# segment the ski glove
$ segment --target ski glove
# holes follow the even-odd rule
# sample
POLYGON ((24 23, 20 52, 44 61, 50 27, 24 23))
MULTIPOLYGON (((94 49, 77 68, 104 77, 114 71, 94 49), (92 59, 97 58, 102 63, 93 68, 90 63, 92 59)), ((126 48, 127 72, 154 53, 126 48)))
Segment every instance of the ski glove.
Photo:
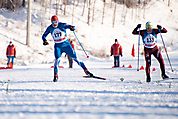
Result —
POLYGON ((70 30, 73 31, 76 29, 74 27, 70 27, 70 30))
POLYGON ((141 24, 138 24, 136 28, 141 28, 141 24))
POLYGON ((161 25, 157 25, 158 30, 159 29, 162 29, 162 26, 161 25))
POLYGON ((48 40, 44 40, 43 43, 43 45, 48 45, 50 44, 46 41, 48 40))
POLYGON ((112 52, 110 56, 114 55, 113 54, 112 52))
POLYGON ((123 56, 121 52, 121 58, 123 56))

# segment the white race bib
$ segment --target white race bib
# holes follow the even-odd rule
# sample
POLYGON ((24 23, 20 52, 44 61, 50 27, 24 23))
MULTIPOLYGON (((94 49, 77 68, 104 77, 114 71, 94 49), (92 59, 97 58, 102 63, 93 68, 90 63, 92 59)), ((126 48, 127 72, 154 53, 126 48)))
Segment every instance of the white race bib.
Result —
POLYGON ((54 42, 62 42, 66 39, 65 32, 64 32, 59 29, 55 29, 52 34, 52 36, 54 40, 54 42))
POLYGON ((154 48, 152 47, 156 46, 156 39, 152 34, 148 34, 144 39, 144 41, 143 42, 145 47, 150 48, 154 48))

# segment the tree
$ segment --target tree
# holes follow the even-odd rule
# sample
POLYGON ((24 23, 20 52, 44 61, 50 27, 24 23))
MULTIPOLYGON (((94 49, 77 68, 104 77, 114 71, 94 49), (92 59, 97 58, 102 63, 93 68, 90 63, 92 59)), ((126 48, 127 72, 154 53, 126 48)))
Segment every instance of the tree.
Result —
POLYGON ((87 21, 88 25, 90 25, 90 14, 91 4, 91 0, 89 0, 88 11, 88 23, 87 21))
POLYGON ((94 16, 95 6, 96 0, 94 0, 93 7, 93 11, 92 22, 94 21, 94 16))
POLYGON ((106 0, 104 0, 103 3, 104 3, 103 10, 102 21, 102 25, 104 20, 104 16, 105 10, 106 0))
POLYGON ((82 16, 84 15, 85 6, 86 0, 84 0, 84 5, 83 9, 82 16))
POLYGON ((22 1, 22 6, 25 7, 26 5, 25 0, 22 1))
POLYGON ((114 28, 115 21, 115 17, 116 9, 117 5, 116 0, 115 0, 115 4, 113 16, 113 26, 114 28))

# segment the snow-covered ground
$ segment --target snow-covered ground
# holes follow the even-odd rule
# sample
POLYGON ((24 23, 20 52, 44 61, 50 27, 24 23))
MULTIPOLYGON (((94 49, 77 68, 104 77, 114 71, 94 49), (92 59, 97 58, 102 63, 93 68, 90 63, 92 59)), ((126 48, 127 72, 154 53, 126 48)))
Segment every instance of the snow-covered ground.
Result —
MULTIPOLYGON (((106 81, 95 79, 83 78, 84 72, 75 62, 73 69, 63 68, 59 70, 60 81, 56 82, 53 82, 53 69, 50 68, 52 64, 45 65, 25 66, 17 67, 12 70, 0 70, 0 116, 4 119, 11 118, 16 119, 25 118, 23 119, 40 118, 47 118, 60 119, 58 118, 71 119, 75 118, 78 119, 109 119, 113 118, 128 119, 148 119, 153 118, 158 119, 162 118, 163 119, 177 119, 178 115, 178 80, 168 80, 157 83, 158 80, 161 80, 159 67, 156 60, 152 60, 152 68, 155 67, 157 71, 151 72, 152 82, 148 83, 145 82, 145 73, 143 70, 137 71, 135 67, 130 69, 126 67, 124 68, 111 68, 112 62, 100 61, 95 60, 91 61, 85 61, 85 63, 88 67, 90 71, 97 75, 108 78, 106 81), (123 76, 124 81, 119 80, 123 76)), ((166 73, 171 77, 178 77, 178 58, 172 53, 170 54, 174 72, 172 73, 166 60, 166 73)), ((131 64, 132 60, 126 60, 121 62, 124 64, 131 64)), ((68 65, 68 63, 63 63, 60 65, 68 65)), ((132 61, 136 64, 136 60, 132 61)))
MULTIPOLYGON (((158 62, 153 57, 151 69, 156 68, 156 71, 151 72, 152 82, 146 83, 145 70, 136 71, 137 67, 137 47, 138 37, 131 34, 132 31, 138 23, 142 24, 143 29, 146 22, 151 21, 155 28, 158 23, 168 29, 168 33, 162 34, 168 50, 168 52, 174 72, 172 72, 164 50, 162 53, 166 67, 166 73, 171 77, 178 77, 178 21, 178 0, 171 1, 170 7, 167 6, 167 2, 153 1, 146 6, 146 11, 145 18, 142 18, 143 10, 139 9, 139 16, 131 18, 132 9, 128 9, 125 26, 121 21, 123 5, 118 5, 117 8, 115 28, 112 27, 112 16, 114 5, 111 9, 109 1, 106 6, 107 8, 103 25, 101 24, 102 16, 102 2, 97 0, 96 7, 95 19, 88 27, 87 22, 87 8, 85 11, 85 15, 81 17, 82 9, 82 4, 75 8, 74 23, 77 29, 76 33, 79 39, 82 43, 90 56, 91 57, 87 59, 84 53, 76 43, 77 54, 80 60, 83 61, 89 70, 96 75, 106 77, 107 81, 103 81, 96 79, 83 78, 84 73, 80 67, 74 62, 74 69, 69 69, 67 60, 63 55, 60 65, 65 67, 59 70, 60 81, 53 83, 53 69, 49 68, 53 65, 54 56, 53 55, 53 42, 50 36, 48 38, 50 45, 43 47, 41 37, 41 6, 37 3, 32 3, 32 25, 30 47, 26 46, 26 18, 27 9, 20 8, 15 12, 10 12, 0 8, 0 40, 1 44, 0 49, 0 67, 6 66, 6 58, 5 54, 6 48, 10 40, 12 41, 17 48, 17 57, 15 61, 14 69, 10 70, 0 70, 0 116, 4 119, 12 118, 17 119, 22 118, 26 119, 37 118, 46 118, 85 119, 89 118, 98 119, 123 118, 148 119, 153 118, 157 119, 178 118, 178 80, 170 80, 159 82, 156 81, 161 80, 159 66, 158 62), (113 65, 113 57, 100 59, 90 55, 90 51, 93 54, 98 53, 110 55, 110 47, 113 43, 116 37, 123 47, 123 56, 121 59, 121 66, 125 64, 125 67, 119 68, 111 68, 113 65), (132 62, 131 52, 133 43, 135 46, 136 56, 132 62), (124 77, 124 82, 119 79, 124 77), (133 68, 127 68, 131 64, 133 68)), ((64 16, 60 14, 59 18, 61 22, 66 22, 70 24, 72 20, 71 15, 72 7, 68 6, 68 14, 64 16)), ((50 13, 48 8, 45 18, 45 29, 50 23, 49 17, 55 13, 55 9, 50 13)), ((144 56, 140 55, 140 66, 145 66, 144 56)), ((162 46, 161 38, 158 34, 158 45, 162 46)), ((72 32, 68 30, 68 35, 74 38, 72 32)))

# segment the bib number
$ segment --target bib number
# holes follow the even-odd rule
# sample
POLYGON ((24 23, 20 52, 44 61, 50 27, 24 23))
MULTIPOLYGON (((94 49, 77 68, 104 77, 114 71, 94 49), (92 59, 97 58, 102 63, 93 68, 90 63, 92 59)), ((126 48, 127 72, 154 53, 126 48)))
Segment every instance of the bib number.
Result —
POLYGON ((55 29, 52 34, 52 38, 53 36, 54 40, 57 40, 65 38, 65 33, 63 32, 59 29, 55 29))
POLYGON ((154 41, 154 37, 149 37, 151 38, 147 38, 147 43, 155 42, 154 41))

